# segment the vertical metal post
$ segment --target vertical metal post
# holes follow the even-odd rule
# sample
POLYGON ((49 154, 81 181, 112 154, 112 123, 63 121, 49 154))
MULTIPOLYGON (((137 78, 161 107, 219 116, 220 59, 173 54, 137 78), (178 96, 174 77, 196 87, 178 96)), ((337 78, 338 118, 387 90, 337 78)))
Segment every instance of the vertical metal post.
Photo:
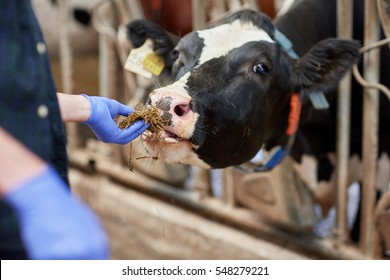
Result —
POLYGON ((261 7, 259 2, 259 5, 256 0, 246 0, 248 1, 244 1, 242 2, 247 2, 248 8, 252 9, 256 11, 261 11, 261 7))
MULTIPOLYGON (((375 234, 374 211, 376 195, 376 173, 377 169, 376 162, 378 147, 378 123, 379 101, 379 93, 377 89, 370 89, 366 88, 364 91, 363 120, 363 181, 361 231, 361 250, 369 256, 374 257, 375 242, 374 238, 375 234)), ((369 0, 365 0, 364 44, 366 45, 379 40, 379 25, 375 1, 369 0)), ((379 72, 380 54, 379 49, 373 49, 364 55, 364 78, 369 82, 378 82, 379 72)))
MULTIPOLYGON (((336 224, 335 235, 339 242, 344 243, 347 239, 347 228, 346 207, 347 201, 348 175, 348 166, 350 134, 350 120, 351 86, 351 74, 349 71, 339 85, 338 94, 337 123, 337 142, 336 147, 337 151, 336 178, 337 194, 336 211, 336 224)), ((352 16, 353 10, 352 8, 353 0, 345 0, 343 1, 337 1, 337 27, 338 37, 343 38, 352 38, 352 16)))
POLYGON ((192 24, 193 30, 198 30, 205 27, 206 25, 207 20, 206 13, 206 1, 204 0, 193 0, 192 3, 192 24))
MULTIPOLYGON (((111 98, 118 99, 118 62, 115 45, 113 38, 106 34, 99 33, 99 95, 102 96, 111 98)), ((100 11, 106 22, 106 24, 110 24, 111 26, 115 26, 117 16, 114 2, 106 2, 106 4, 101 6, 101 10, 100 11)), ((120 162, 120 148, 118 145, 110 144, 112 156, 112 161, 120 162)))
POLYGON ((60 52, 61 71, 62 85, 64 93, 70 94, 73 89, 72 74, 72 54, 68 34, 68 23, 69 21, 67 16, 68 14, 68 9, 67 1, 62 0, 58 2, 58 15, 59 36, 60 52))
POLYGON ((229 12, 230 11, 235 11, 240 9, 241 7, 241 1, 237 0, 226 0, 226 3, 228 7, 229 12))
MULTIPOLYGON (((72 94, 73 90, 72 67, 73 63, 72 58, 72 52, 68 34, 68 25, 69 21, 68 16, 68 1, 62 0, 58 2, 58 16, 59 38, 59 47, 61 71, 62 91, 67 94, 72 94)), ((70 148, 77 148, 81 146, 78 130, 78 124, 74 123, 66 123, 67 136, 68 146, 70 148)))
MULTIPOLYGON (((115 90, 114 88, 116 83, 115 79, 116 67, 116 57, 115 53, 114 44, 112 40, 108 35, 104 34, 99 34, 99 96, 112 97, 115 90)), ((104 15, 106 21, 110 24, 114 21, 113 15, 114 7, 113 3, 108 3, 100 8, 102 8, 100 12, 104 15)))
POLYGON ((141 19, 145 18, 144 12, 141 4, 140 0, 126 0, 127 5, 130 15, 130 16, 129 20, 141 19))
POLYGON ((223 187, 222 192, 222 198, 226 205, 227 205, 233 208, 233 207, 237 206, 237 203, 235 191, 235 187, 239 187, 240 186, 235 186, 234 177, 234 167, 228 167, 230 168, 223 169, 222 172, 222 183, 223 187))

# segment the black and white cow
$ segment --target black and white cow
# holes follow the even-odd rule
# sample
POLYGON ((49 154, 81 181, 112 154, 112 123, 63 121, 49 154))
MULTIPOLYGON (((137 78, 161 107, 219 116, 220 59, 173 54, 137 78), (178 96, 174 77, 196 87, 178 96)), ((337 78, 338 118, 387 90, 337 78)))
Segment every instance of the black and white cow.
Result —
MULTIPOLYGON (((93 7, 100 1, 98 0, 67 0, 65 5, 66 11, 67 35, 71 45, 73 56, 77 57, 85 55, 97 54, 98 50, 98 34, 92 25, 92 20, 91 15, 93 7)), ((57 0, 32 0, 31 2, 45 38, 45 42, 51 58, 56 59, 59 55, 59 42, 60 40, 59 25, 60 12, 58 2, 57 0)))
MULTIPOLYGON (((166 68, 172 78, 172 84, 154 90, 150 95, 150 102, 158 107, 170 121, 161 137, 166 141, 156 141, 144 135, 144 143, 149 153, 167 162, 191 164, 206 168, 222 168, 241 164, 252 159, 260 149, 270 152, 275 147, 287 147, 303 180, 313 192, 314 198, 323 201, 328 197, 331 205, 334 191, 334 162, 336 126, 336 110, 337 102, 335 90, 339 81, 352 65, 358 62, 360 45, 357 41, 336 39, 336 1, 300 0, 274 23, 266 15, 252 11, 245 10, 234 13, 217 26, 190 33, 177 41, 170 35, 153 23, 140 20, 128 24, 129 37, 135 47, 139 47, 148 38, 153 40, 155 51, 164 57, 166 68), (330 107, 322 110, 316 110, 308 99, 311 92, 324 92, 330 107), (300 94, 302 106, 298 129, 294 135, 294 115, 291 103, 296 92, 300 94), (293 44, 294 52, 280 42, 275 30, 280 30, 293 44), (291 142, 293 133, 296 141, 291 142)), ((351 162, 359 162, 361 151, 361 135, 362 89, 354 84, 353 93, 351 148, 351 162)), ((390 128, 390 101, 381 96, 379 156, 388 160, 390 152, 390 128)), ((383 55, 387 69, 383 68, 384 83, 390 87, 388 50, 383 55)), ((361 40, 363 18, 355 20, 356 39, 361 40)), ((363 1, 355 1, 355 13, 363 15, 363 1)), ((361 175, 360 171, 352 173, 351 182, 359 180, 352 175, 361 175)))

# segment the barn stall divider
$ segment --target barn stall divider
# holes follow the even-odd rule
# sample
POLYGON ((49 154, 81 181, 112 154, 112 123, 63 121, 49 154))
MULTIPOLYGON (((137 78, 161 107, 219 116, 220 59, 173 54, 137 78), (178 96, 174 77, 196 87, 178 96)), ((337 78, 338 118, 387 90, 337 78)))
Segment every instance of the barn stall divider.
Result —
MULTIPOLYGON (((361 259, 383 259, 385 251, 390 249, 390 193, 387 187, 378 201, 375 197, 376 165, 375 154, 377 143, 377 113, 379 91, 389 91, 381 86, 377 87, 379 52, 374 49, 364 53, 365 71, 360 81, 366 89, 365 97, 363 167, 364 172, 361 226, 361 239, 359 244, 353 244, 349 238, 347 223, 348 155, 349 108, 352 74, 348 74, 339 87, 340 106, 338 110, 337 165, 337 199, 335 224, 330 237, 320 238, 312 232, 317 219, 310 193, 293 170, 291 160, 287 158, 281 165, 270 172, 248 174, 234 168, 228 168, 214 172, 187 166, 166 164, 146 158, 140 140, 124 146, 104 144, 85 134, 80 126, 68 127, 69 140, 68 145, 71 168, 70 175, 72 187, 100 216, 109 235, 114 259, 361 259), (215 185, 220 186, 220 190, 215 191, 215 185), (135 171, 129 171, 129 163, 135 171)), ((122 69, 131 47, 127 41, 122 25, 134 19, 146 17, 141 1, 127 0, 101 1, 93 10, 93 23, 99 34, 99 95, 116 99, 133 106, 139 103, 154 85, 152 81, 135 75, 122 69)), ((194 28, 205 27, 207 21, 217 20, 223 14, 235 9, 247 7, 264 11, 262 4, 269 1, 231 1, 191 1, 192 12, 190 16, 194 28), (206 10, 206 2, 218 3, 206 10)), ((366 2, 364 46, 369 45, 378 40, 380 23, 389 37, 390 1, 384 0, 372 1, 366 2)), ((351 38, 353 0, 338 1, 338 31, 340 37, 351 38)), ((71 84, 71 57, 67 47, 66 32, 62 32, 62 67, 65 92, 73 92, 71 84)), ((62 9, 66 10, 66 4, 62 3, 62 9)), ((360 75, 355 68, 355 77, 360 75)))

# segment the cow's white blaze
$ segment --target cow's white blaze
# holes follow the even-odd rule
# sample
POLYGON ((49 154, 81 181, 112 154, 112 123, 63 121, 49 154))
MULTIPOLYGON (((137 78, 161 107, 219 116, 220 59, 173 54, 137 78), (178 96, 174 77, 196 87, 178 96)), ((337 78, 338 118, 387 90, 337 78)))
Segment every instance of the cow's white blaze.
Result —
MULTIPOLYGON (((244 22, 237 20, 231 23, 218 26, 205 30, 197 31, 198 36, 204 40, 204 46, 201 53, 198 66, 214 58, 220 57, 226 54, 230 51, 252 41, 265 41, 271 43, 276 43, 268 34, 268 33, 249 22, 244 22)), ((172 84, 170 87, 183 90, 191 73, 188 72, 182 76, 179 80, 172 84)))
POLYGON ((271 43, 275 43, 268 34, 268 33, 249 22, 244 22, 237 20, 229 24, 225 24, 206 30, 198 31, 198 36, 204 40, 204 46, 200 58, 200 64, 202 64, 210 59, 222 56, 226 54, 233 49, 239 47, 248 42, 255 41, 265 41, 271 43))

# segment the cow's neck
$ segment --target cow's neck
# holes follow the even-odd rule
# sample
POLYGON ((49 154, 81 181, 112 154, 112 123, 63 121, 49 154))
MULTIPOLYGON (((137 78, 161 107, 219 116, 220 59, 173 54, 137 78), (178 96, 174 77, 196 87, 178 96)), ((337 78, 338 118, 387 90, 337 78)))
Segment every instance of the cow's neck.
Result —
POLYGON ((298 0, 296 4, 286 13, 275 20, 275 24, 280 31, 281 31, 292 41, 294 49, 300 56, 306 52, 315 44, 321 40, 330 37, 336 37, 336 31, 335 19, 336 15, 336 1, 334 0, 321 1, 315 0, 298 0))
POLYGON ((274 98, 269 100, 269 108, 273 108, 269 113, 269 118, 267 122, 267 126, 265 130, 265 136, 264 138, 265 148, 268 152, 271 149, 276 146, 284 146, 288 140, 287 138, 286 131, 288 123, 288 119, 290 111, 290 93, 286 92, 282 93, 278 92, 272 93, 274 98))
MULTIPOLYGON (((274 21, 276 26, 286 37, 290 39, 293 44, 293 49, 300 56, 304 55, 308 50, 318 42, 326 38, 336 36, 335 20, 336 10, 336 0, 327 1, 311 0, 298 0, 296 4, 285 14, 274 21)), ((276 146, 284 146, 289 138, 285 133, 288 123, 288 117, 290 110, 289 97, 292 92, 286 92, 286 89, 280 89, 280 83, 275 83, 276 92, 272 95, 280 98, 272 98, 274 104, 270 104, 270 107, 275 109, 271 115, 268 123, 269 125, 265 139, 265 149, 269 150, 276 146)))

